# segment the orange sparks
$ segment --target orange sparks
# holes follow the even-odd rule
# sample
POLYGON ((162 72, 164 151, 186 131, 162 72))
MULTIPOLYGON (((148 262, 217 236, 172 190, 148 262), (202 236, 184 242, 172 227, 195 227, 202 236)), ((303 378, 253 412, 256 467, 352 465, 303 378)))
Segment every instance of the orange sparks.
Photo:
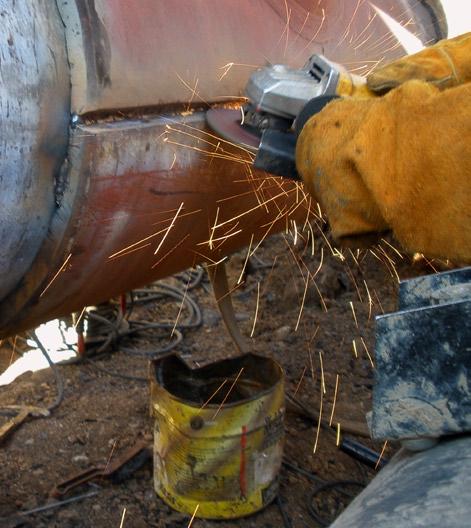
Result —
POLYGON ((359 328, 357 319, 353 303, 354 302, 350 301, 349 304, 352 312, 356 327, 359 328))
POLYGON ((369 289, 367 285, 366 280, 363 280, 367 294, 368 298, 368 303, 369 309, 368 320, 372 319, 371 318, 373 302, 370 294, 369 289))
POLYGON ((329 425, 331 428, 332 424, 335 410, 337 395, 338 391, 339 379, 339 374, 336 375, 336 380, 334 392, 334 396, 331 413, 329 421, 329 425))
POLYGON ((200 410, 204 409, 212 400, 220 391, 224 386, 227 382, 228 380, 227 377, 213 393, 208 399, 200 408, 200 410))
POLYGON ((191 93, 191 97, 189 105, 192 102, 195 96, 201 101, 207 105, 209 105, 209 103, 200 96, 196 89, 197 89, 199 79, 196 79, 195 87, 191 87, 176 71, 175 73, 177 77, 180 81, 191 93))
POLYGON ((64 271, 68 263, 72 256, 72 253, 70 253, 62 265, 47 285, 42 292, 39 297, 41 298, 46 292, 50 287, 62 271, 64 271))
MULTIPOLYGON (((165 232, 165 229, 163 229, 150 235, 116 252, 108 257, 108 259, 112 259, 118 257, 116 256, 120 256, 122 255, 120 254, 132 252, 129 250, 150 239, 155 237, 164 232, 165 232)), ((147 246, 143 246, 141 247, 145 247, 147 246)))
POLYGON ((375 470, 377 469, 383 456, 387 446, 388 442, 387 440, 386 440, 383 445, 382 449, 375 466, 375 470))
POLYGON ((308 273, 306 278, 304 291, 302 300, 298 316, 297 322, 295 328, 295 333, 298 329, 301 318, 304 306, 310 278, 308 273))
POLYGON ((73 324, 73 328, 75 331, 80 322, 85 312, 87 307, 85 305, 82 310, 74 325, 73 324))
POLYGON ((322 18, 318 28, 316 32, 303 49, 299 52, 298 56, 303 54, 306 50, 310 48, 311 45, 315 40, 319 34, 323 26, 326 17, 324 8, 322 8, 322 18))
POLYGON ((337 423, 337 429, 336 442, 336 446, 338 447, 340 443, 340 439, 341 437, 340 433, 341 429, 340 427, 340 423, 337 423))
POLYGON ((374 362, 371 356, 364 340, 363 337, 360 337, 362 343, 369 360, 372 367, 373 368, 375 368, 374 362))
POLYGON ((199 508, 199 504, 197 504, 197 505, 190 520, 187 528, 191 528, 192 525, 196 515, 199 508))
POLYGON ((216 411, 212 417, 213 421, 217 416, 228 398, 233 389, 244 370, 244 367, 242 367, 231 385, 223 400, 216 411))
POLYGON ((240 284, 242 281, 246 267, 249 258, 250 252, 254 237, 254 234, 252 233, 250 242, 245 260, 239 277, 237 281, 237 284, 240 284))
POLYGON ((180 306, 176 317, 175 322, 170 335, 170 338, 172 338, 174 334, 184 305, 188 290, 189 285, 191 281, 191 275, 189 275, 187 283, 185 288, 180 306))
POLYGON ((172 253, 191 235, 189 233, 184 237, 173 247, 166 253, 154 264, 153 264, 151 268, 153 269, 155 268, 172 253))
POLYGON ((222 66, 218 69, 223 70, 223 72, 217 81, 221 81, 230 71, 233 67, 246 67, 255 69, 259 66, 256 65, 240 63, 230 62, 222 66))
POLYGON ((358 358, 358 354, 356 344, 355 338, 354 340, 353 338, 352 343, 353 349, 355 357, 356 358, 358 358))
POLYGON ((121 519, 120 526, 119 528, 123 528, 124 524, 124 522, 126 514, 126 507, 124 507, 121 519))
POLYGON ((323 392, 321 389, 320 396, 320 406, 319 415, 316 433, 315 443, 313 449, 313 454, 315 454, 317 449, 320 431, 321 425, 323 406, 323 392))
POLYGON ((117 439, 116 439, 113 444, 111 451, 106 464, 105 467, 105 471, 104 469, 105 473, 110 463, 115 450, 119 440, 117 439))
POLYGON ((293 397, 295 397, 300 388, 302 382, 304 378, 306 370, 307 370, 307 366, 304 366, 301 376, 297 384, 294 392, 293 397))
POLYGON ((109 260, 114 260, 128 255, 143 249, 151 245, 151 243, 150 242, 140 246, 136 247, 125 252, 120 252, 119 254, 115 254, 108 257, 109 260))
POLYGON ((325 379, 323 364, 323 358, 322 353, 323 352, 319 351, 319 355, 321 374, 321 385, 322 391, 325 395, 326 392, 325 379))
POLYGON ((177 218, 184 205, 184 202, 182 202, 171 222, 169 226, 165 231, 165 233, 160 242, 158 246, 154 252, 154 255, 156 255, 162 246, 167 237, 168 234, 174 225, 177 218))
POLYGON ((257 285, 257 297, 256 306, 253 324, 252 330, 250 336, 251 337, 253 337, 257 320, 258 312, 259 308, 260 290, 260 282, 258 282, 257 285))

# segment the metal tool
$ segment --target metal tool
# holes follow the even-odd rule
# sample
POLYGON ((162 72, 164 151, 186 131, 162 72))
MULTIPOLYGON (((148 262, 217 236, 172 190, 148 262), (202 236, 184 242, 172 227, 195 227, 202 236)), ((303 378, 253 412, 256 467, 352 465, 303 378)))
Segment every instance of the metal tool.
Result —
POLYGON ((67 494, 72 490, 97 478, 112 478, 113 481, 120 482, 126 478, 144 464, 152 455, 149 442, 144 440, 139 440, 136 444, 126 450, 119 456, 105 465, 94 466, 87 469, 58 484, 51 492, 51 496, 58 498, 67 494))
POLYGON ((254 166, 273 174, 295 179, 300 179, 295 166, 295 150, 297 138, 307 120, 335 98, 353 96, 372 97, 364 78, 351 74, 340 65, 330 61, 321 55, 313 55, 302 69, 294 69, 278 64, 255 71, 251 76, 246 87, 246 94, 249 100, 242 113, 238 110, 219 108, 210 109, 207 113, 207 123, 223 139, 256 153, 254 166))

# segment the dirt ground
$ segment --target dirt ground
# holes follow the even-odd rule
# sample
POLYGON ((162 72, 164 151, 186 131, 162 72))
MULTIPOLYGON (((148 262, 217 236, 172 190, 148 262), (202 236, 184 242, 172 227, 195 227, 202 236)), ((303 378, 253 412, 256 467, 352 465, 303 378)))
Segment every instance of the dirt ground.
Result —
MULTIPOLYGON (((396 274, 404 278, 433 271, 427 265, 402 258, 384 241, 382 246, 387 258, 379 249, 333 256, 326 242, 316 241, 315 254, 302 241, 277 235, 264 243, 252 260, 244 285, 234 292, 233 299, 241 329, 247 337, 251 334, 257 314, 251 345, 254 352, 274 358, 282 365, 286 374, 286 393, 295 396, 316 417, 320 407, 321 385, 324 378, 323 419, 329 421, 337 375, 339 380, 333 424, 339 422, 342 436, 357 439, 379 452, 383 445, 345 432, 341 426, 365 428, 365 413, 371 408, 371 392, 374 375, 374 316, 394 309, 398 282, 396 274), (316 275, 305 289, 307 270, 316 275)), ((120 347, 158 347, 166 342, 161 333, 143 332, 136 337, 124 339, 101 355, 88 361, 59 367, 64 383, 64 400, 49 418, 28 419, 0 447, 0 526, 47 527, 188 527, 190 516, 174 512, 157 497, 153 489, 153 469, 150 461, 121 483, 100 480, 72 491, 67 497, 96 492, 78 501, 23 516, 17 514, 55 502, 48 494, 56 484, 91 465, 107 463, 142 437, 151 440, 153 423, 149 415, 149 384, 144 381, 125 379, 109 374, 110 370, 145 379, 148 369, 148 360, 124 353, 120 347)), ((335 430, 320 428, 316 451, 317 420, 308 418, 297 406, 289 404, 286 413, 285 464, 281 470, 279 498, 264 510, 247 518, 219 522, 195 519, 192 525, 196 528, 215 527, 246 527, 261 528, 291 526, 297 528, 322 526, 309 513, 310 495, 319 484, 318 479, 325 481, 354 480, 365 484, 376 473, 337 449, 335 430), (293 470, 291 464, 309 473, 293 470)), ((199 328, 183 330, 183 339, 176 349, 188 362, 203 364, 233 353, 234 348, 221 319, 206 278, 188 292, 202 310, 203 323, 199 328)), ((56 383, 50 369, 23 375, 11 385, 0 388, 0 406, 14 404, 47 405, 55 399, 56 383)), ((158 321, 175 321, 181 304, 168 298, 160 302, 137 306, 130 317, 158 321)), ((334 488, 313 503, 317 512, 325 519, 330 519, 341 501, 334 488)), ((242 251, 230 259, 228 267, 231 284, 235 284, 244 264, 246 252, 242 251)), ((11 342, 5 342, 0 355, 2 371, 12 359, 11 342)), ((185 280, 171 278, 166 283, 185 287, 185 280)), ((395 447, 388 445, 383 456, 390 457, 395 447)))

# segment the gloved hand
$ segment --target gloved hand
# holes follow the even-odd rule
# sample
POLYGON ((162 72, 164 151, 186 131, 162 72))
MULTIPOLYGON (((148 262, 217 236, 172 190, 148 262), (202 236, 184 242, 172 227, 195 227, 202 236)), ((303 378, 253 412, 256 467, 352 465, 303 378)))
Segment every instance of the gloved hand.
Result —
POLYGON ((409 80, 415 79, 430 82, 441 89, 456 86, 471 80, 471 62, 470 58, 471 44, 471 32, 452 39, 444 40, 413 55, 404 57, 372 72, 367 79, 367 85, 373 92, 382 93, 396 87, 409 80))
MULTIPOLYGON (((442 79, 443 64, 434 60, 435 70, 427 60, 423 71, 417 70, 418 56, 430 50, 424 50, 418 54, 402 59, 403 67, 386 67, 376 73, 381 82, 371 81, 373 87, 383 90, 388 86, 401 85, 382 97, 367 99, 346 99, 334 101, 307 122, 298 140, 296 155, 297 167, 309 190, 327 213, 334 237, 350 244, 359 245, 384 231, 391 230, 406 249, 433 257, 449 258, 461 262, 471 262, 471 82, 440 91, 434 84, 418 80, 405 82, 405 71, 429 78, 442 79), (386 83, 386 71, 392 72, 393 77, 386 83)), ((468 78, 471 71, 471 33, 453 41, 442 42, 441 47, 449 46, 450 42, 466 43, 470 60, 466 65, 463 48, 453 66, 458 78, 468 78)))

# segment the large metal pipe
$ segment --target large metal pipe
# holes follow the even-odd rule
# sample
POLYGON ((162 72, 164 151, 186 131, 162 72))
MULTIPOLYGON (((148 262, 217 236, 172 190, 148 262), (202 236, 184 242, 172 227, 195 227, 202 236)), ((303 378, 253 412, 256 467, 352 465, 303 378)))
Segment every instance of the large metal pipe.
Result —
MULTIPOLYGON (((214 261, 244 245, 284 228, 290 219, 304 222, 310 206, 309 198, 293 185, 250 170, 245 152, 220 143, 204 130, 204 111, 208 105, 239 101, 251 70, 270 61, 300 66, 313 52, 321 52, 361 74, 378 61, 391 59, 403 52, 369 4, 337 1, 281 0, 174 0, 170 2, 111 0, 0 0, 4 38, 0 42, 0 116, 3 141, 0 146, 0 336, 5 336, 102 300, 205 260, 214 261)), ((424 42, 440 38, 435 19, 422 10, 421 2, 380 0, 375 3, 401 22, 410 19, 409 28, 422 34, 424 42)))

